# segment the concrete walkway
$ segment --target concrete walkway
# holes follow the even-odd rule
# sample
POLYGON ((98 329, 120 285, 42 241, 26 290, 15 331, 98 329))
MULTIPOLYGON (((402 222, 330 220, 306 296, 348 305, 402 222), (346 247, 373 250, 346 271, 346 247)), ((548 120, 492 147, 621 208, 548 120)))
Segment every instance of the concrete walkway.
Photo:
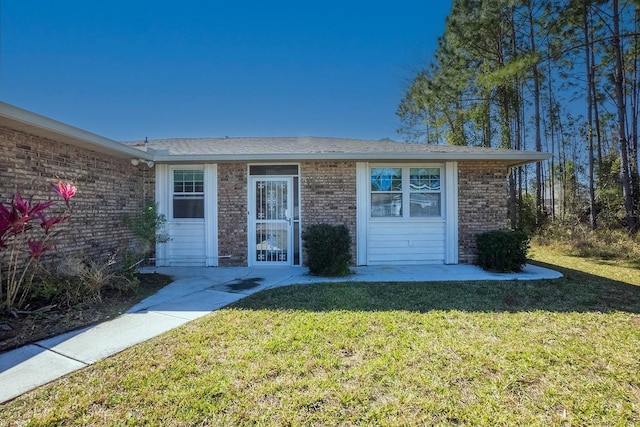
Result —
POLYGON ((0 354, 0 403, 10 400, 28 391, 179 326, 262 290, 294 284, 307 284, 323 282, 360 281, 379 282, 503 280, 526 280, 553 279, 561 277, 561 273, 528 264, 522 273, 512 274, 488 273, 475 266, 465 265, 435 265, 431 266, 386 266, 353 268, 355 274, 346 278, 328 278, 309 276, 305 268, 274 267, 260 268, 239 267, 229 268, 187 268, 167 267, 151 268, 144 272, 156 272, 174 277, 175 281, 133 307, 124 314, 112 320, 84 329, 71 332, 0 354))

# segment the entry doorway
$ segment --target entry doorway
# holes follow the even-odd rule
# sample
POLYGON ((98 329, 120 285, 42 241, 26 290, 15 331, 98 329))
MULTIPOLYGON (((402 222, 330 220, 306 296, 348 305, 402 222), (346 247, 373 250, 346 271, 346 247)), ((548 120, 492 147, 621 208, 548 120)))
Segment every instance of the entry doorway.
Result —
POLYGON ((301 225, 299 164, 262 164, 260 165, 249 165, 248 218, 248 265, 265 266, 269 265, 278 266, 300 266, 302 261, 301 252, 301 225))

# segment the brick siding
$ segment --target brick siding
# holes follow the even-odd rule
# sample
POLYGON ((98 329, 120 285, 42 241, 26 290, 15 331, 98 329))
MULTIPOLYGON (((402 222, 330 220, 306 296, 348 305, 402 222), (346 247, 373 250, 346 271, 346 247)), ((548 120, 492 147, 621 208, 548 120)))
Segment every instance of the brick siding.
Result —
POLYGON ((248 207, 247 194, 247 163, 219 163, 218 168, 218 252, 220 256, 231 255, 231 258, 219 258, 219 266, 248 266, 247 251, 247 241, 248 237, 247 222, 247 211, 248 207))
MULTIPOLYGON (((302 227, 304 232, 306 226, 314 224, 332 224, 337 225, 344 224, 349 230, 352 242, 352 251, 353 263, 356 263, 356 234, 357 230, 356 203, 356 162, 332 161, 325 162, 305 162, 301 164, 302 227)), ((303 252, 303 265, 306 257, 303 252)))
POLYGON ((127 247, 131 242, 132 236, 123 222, 123 214, 136 214, 142 211, 145 198, 153 198, 154 179, 155 171, 145 166, 132 166, 129 158, 117 157, 0 126, 0 201, 9 202, 16 191, 20 191, 24 196, 34 196, 34 201, 59 200, 51 209, 61 211, 65 204, 49 189, 51 184, 60 180, 71 181, 79 190, 71 202, 73 211, 71 219, 59 228, 64 230, 58 239, 56 254, 69 254, 85 256, 97 261, 102 260, 113 251, 127 247))
MULTIPOLYGON (((300 178, 302 205, 302 228, 308 225, 321 223, 344 224, 349 228, 352 240, 352 250, 355 261, 356 223, 355 193, 356 195, 355 162, 305 162, 300 165, 300 178)), ((219 266, 244 266, 248 265, 247 248, 248 231, 247 226, 247 165, 243 163, 218 163, 218 243, 220 255, 231 255, 231 258, 219 258, 219 266)))
MULTIPOLYGON (((476 261, 475 237, 481 232, 506 228, 507 205, 506 178, 509 169, 499 162, 478 162, 459 162, 459 263, 472 263, 476 261)), ((355 162, 338 161, 316 161, 300 163, 300 173, 302 221, 302 230, 309 225, 322 223, 346 225, 350 232, 352 241, 352 253, 354 264, 356 259, 356 234, 357 230, 356 203, 356 169, 355 162)), ((231 259, 222 258, 218 261, 220 266, 247 266, 247 258, 247 165, 243 163, 220 163, 218 167, 218 242, 220 255, 231 255, 231 259)), ((303 252, 303 265, 306 258, 303 252)))
POLYGON ((458 203, 459 217, 459 244, 459 263, 473 263, 477 261, 476 245, 475 240, 477 235, 486 231, 507 229, 507 179, 508 169, 504 164, 493 161, 477 161, 475 162, 459 162, 458 167, 459 185, 458 189, 459 197, 458 203))

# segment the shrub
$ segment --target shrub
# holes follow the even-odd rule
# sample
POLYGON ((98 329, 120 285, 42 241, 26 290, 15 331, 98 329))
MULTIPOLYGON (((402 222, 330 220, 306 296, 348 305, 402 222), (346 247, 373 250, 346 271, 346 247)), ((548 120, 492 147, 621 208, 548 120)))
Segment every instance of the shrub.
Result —
POLYGON ((307 227, 302 236, 307 256, 307 265, 311 274, 322 276, 345 276, 350 274, 349 266, 352 260, 351 253, 351 240, 348 228, 344 225, 315 224, 307 227))
MULTIPOLYGON (((130 248, 128 256, 135 258, 139 252, 142 258, 146 259, 155 249, 155 243, 165 243, 171 240, 169 235, 164 228, 166 224, 166 216, 157 212, 157 204, 150 200, 146 200, 142 212, 136 215, 124 215, 123 219, 125 224, 129 229, 137 240, 138 246, 130 248)), ((138 263, 133 260, 131 266, 135 267, 138 263)))
POLYGON ((526 233, 519 231, 491 231, 477 235, 478 264, 485 270, 500 272, 520 272, 527 261, 527 254, 529 247, 529 240, 526 233))
POLYGON ((69 256, 60 261, 56 273, 48 278, 49 296, 52 301, 56 301, 62 305, 69 306, 87 302, 101 302, 103 293, 107 291, 114 291, 120 293, 125 293, 133 290, 138 284, 136 277, 130 279, 124 275, 117 260, 118 252, 109 255, 104 259, 95 259, 87 257, 82 258, 69 256))
POLYGON ((517 223, 512 225, 513 228, 517 230, 522 231, 530 235, 537 233, 545 227, 550 221, 550 214, 545 210, 538 215, 536 204, 535 196, 531 194, 524 194, 522 198, 516 200, 517 223))
POLYGON ((43 255, 55 248, 57 229, 61 224, 70 219, 71 208, 69 201, 76 193, 76 187, 67 182, 51 183, 51 189, 64 200, 66 207, 64 214, 51 216, 49 212, 55 201, 38 202, 34 203, 32 197, 23 197, 20 192, 16 192, 10 202, 6 204, 0 201, 0 308, 10 312, 16 308, 21 308, 30 293, 34 277, 39 269, 43 255))
POLYGON ((119 261, 119 269, 121 270, 123 277, 132 282, 137 282, 136 274, 136 270, 139 264, 145 260, 139 260, 135 253, 128 249, 122 251, 119 261))

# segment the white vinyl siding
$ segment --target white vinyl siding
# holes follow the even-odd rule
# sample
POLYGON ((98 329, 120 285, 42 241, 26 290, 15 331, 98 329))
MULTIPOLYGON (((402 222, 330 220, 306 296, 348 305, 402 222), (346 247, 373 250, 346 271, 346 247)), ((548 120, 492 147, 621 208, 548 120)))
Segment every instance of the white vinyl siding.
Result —
POLYGON ((443 264, 445 251, 445 226, 444 221, 434 222, 412 221, 408 222, 375 221, 371 220, 369 224, 368 251, 368 265, 393 264, 443 264))
POLYGON ((167 229, 172 239, 168 243, 168 254, 171 266, 205 266, 206 262, 205 255, 206 251, 205 238, 205 225, 204 221, 199 223, 193 222, 182 222, 172 221, 167 229))

